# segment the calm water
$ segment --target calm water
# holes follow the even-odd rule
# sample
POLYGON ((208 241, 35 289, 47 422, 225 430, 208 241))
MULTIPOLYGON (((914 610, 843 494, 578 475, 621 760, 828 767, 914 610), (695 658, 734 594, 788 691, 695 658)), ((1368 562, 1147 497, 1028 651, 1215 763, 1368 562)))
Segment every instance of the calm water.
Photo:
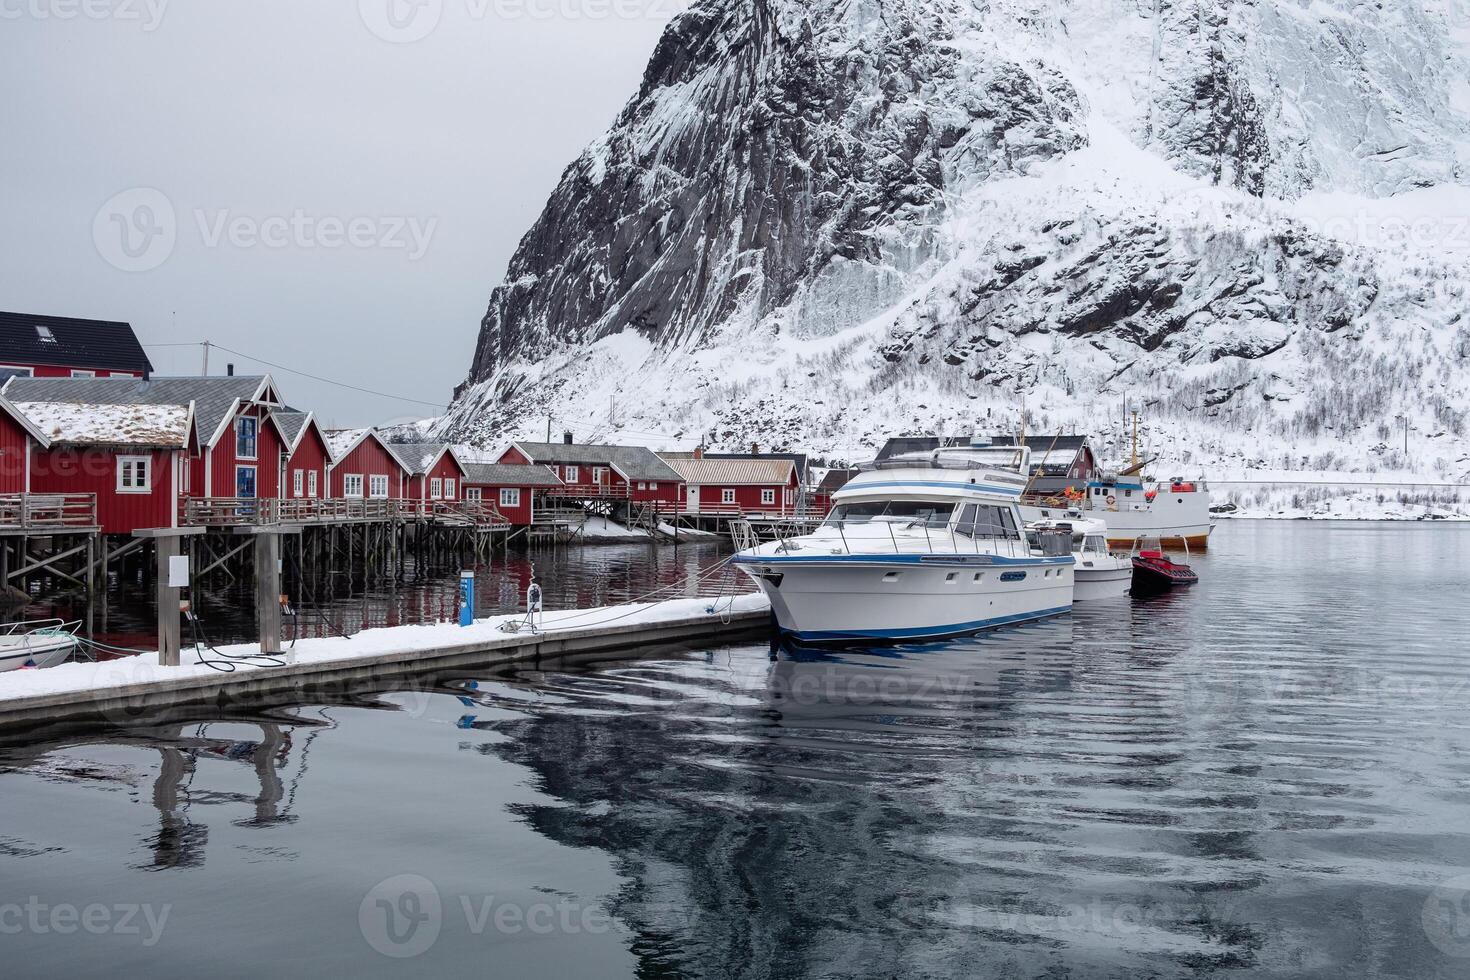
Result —
POLYGON ((1239 523, 1222 525, 1196 589, 1156 601, 1085 606, 1066 619, 953 644, 771 660, 765 643, 468 676, 427 691, 391 691, 359 703, 286 707, 253 717, 190 717, 0 750, 0 966, 9 976, 147 976, 966 977, 1222 976, 1464 978, 1470 974, 1470 526, 1239 523))

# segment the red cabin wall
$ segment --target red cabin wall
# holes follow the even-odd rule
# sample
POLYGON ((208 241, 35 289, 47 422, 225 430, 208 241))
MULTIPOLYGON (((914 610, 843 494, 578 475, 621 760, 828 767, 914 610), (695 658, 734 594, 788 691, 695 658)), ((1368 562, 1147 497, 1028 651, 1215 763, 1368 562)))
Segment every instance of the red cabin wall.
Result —
POLYGON ((702 510, 713 510, 737 506, 743 511, 774 510, 795 510, 795 485, 737 485, 699 484, 699 503, 702 510), (772 504, 762 503, 762 493, 764 489, 774 491, 776 501, 772 504), (724 503, 724 492, 727 488, 735 491, 735 501, 734 505, 724 503), (789 490, 794 494, 790 503, 784 503, 783 490, 789 490))
POLYGON ((32 493, 95 493, 98 520, 104 534, 131 534, 134 530, 174 526, 176 512, 173 491, 173 459, 176 451, 168 450, 119 451, 68 447, 54 447, 46 450, 37 449, 33 455, 31 485, 32 493), (151 457, 151 486, 149 493, 118 493, 117 488, 117 459, 119 455, 151 457))
POLYGON ((328 461, 328 449, 318 429, 313 424, 302 437, 298 446, 287 462, 283 497, 296 498, 293 472, 298 469, 303 470, 302 491, 299 497, 311 499, 308 473, 316 471, 318 484, 315 499, 326 498, 329 486, 328 461))
POLYGON ((502 456, 498 461, 498 463, 516 465, 528 465, 532 462, 515 447, 511 447, 502 456))
MULTIPOLYGON (((261 499, 276 498, 279 494, 279 465, 282 444, 279 432, 271 425, 263 421, 264 410, 254 405, 243 409, 231 420, 209 457, 212 476, 212 486, 208 495, 217 498, 231 498, 237 496, 236 465, 253 465, 256 469, 256 498, 261 499), (236 459, 236 432, 234 418, 249 416, 258 418, 256 459, 236 459)), ((201 483, 191 485, 191 495, 205 496, 205 486, 201 483)), ((207 433, 202 436, 207 438, 213 433, 207 433)))
POLYGON ((30 451, 29 433, 7 412, 0 412, 0 494, 20 494, 26 492, 26 468, 30 451))
POLYGON ((32 377, 52 377, 71 378, 73 370, 93 370, 96 377, 102 378, 113 377, 141 377, 141 372, 110 369, 94 369, 66 367, 53 365, 30 364, 14 362, 7 362, 0 365, 7 368, 30 368, 32 377))
POLYGON ((473 487, 480 489, 483 503, 491 506, 515 526, 526 526, 532 523, 533 515, 533 496, 537 488, 507 484, 486 484, 473 482, 464 485, 460 492, 461 499, 465 499, 464 490, 473 487), (501 507, 500 502, 500 492, 502 488, 520 490, 520 505, 516 507, 501 507))
POLYGON ((332 468, 330 474, 331 496, 338 499, 344 498, 344 476, 349 473, 361 474, 363 478, 363 498, 368 500, 372 475, 388 475, 388 499, 404 499, 408 482, 401 466, 377 440, 368 437, 332 468))

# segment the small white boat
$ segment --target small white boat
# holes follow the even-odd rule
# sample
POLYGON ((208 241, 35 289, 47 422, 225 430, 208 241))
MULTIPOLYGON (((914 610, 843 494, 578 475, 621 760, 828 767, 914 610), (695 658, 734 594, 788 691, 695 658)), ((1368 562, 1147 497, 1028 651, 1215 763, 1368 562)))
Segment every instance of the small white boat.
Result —
POLYGON ((81 626, 81 621, 67 622, 60 619, 20 622, 0 627, 0 672, 29 668, 51 667, 67 660, 80 645, 75 634, 81 626))
POLYGON ((1014 466, 996 466, 992 455, 960 449, 945 449, 873 463, 833 496, 834 506, 825 523, 811 533, 744 549, 733 560, 769 597, 780 631, 800 641, 818 643, 909 641, 954 636, 1065 613, 1072 607, 1074 557, 1070 552, 1049 556, 1036 553, 1026 540, 1017 502, 1027 481, 1014 466))
POLYGON ((1108 529, 1104 521, 1087 518, 1074 511, 1060 519, 1039 521, 1027 525, 1027 531, 1036 533, 1055 532, 1069 536, 1071 550, 1076 561, 1074 572, 1074 602, 1094 601, 1127 595, 1131 587, 1133 575, 1133 563, 1130 556, 1109 552, 1108 529))

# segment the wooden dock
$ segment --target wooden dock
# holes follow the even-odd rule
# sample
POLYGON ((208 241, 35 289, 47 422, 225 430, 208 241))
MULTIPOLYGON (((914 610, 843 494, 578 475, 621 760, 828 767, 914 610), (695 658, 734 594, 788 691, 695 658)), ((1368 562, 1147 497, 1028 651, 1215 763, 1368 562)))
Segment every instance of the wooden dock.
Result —
POLYGON ((683 598, 647 605, 547 612, 540 633, 505 633, 501 624, 520 621, 523 616, 497 616, 463 628, 451 623, 366 630, 352 637, 310 638, 274 656, 286 661, 284 667, 242 663, 226 673, 197 662, 202 658, 262 656, 258 644, 234 645, 215 652, 185 647, 183 666, 162 666, 156 653, 94 663, 70 663, 47 669, 0 673, 0 732, 92 723, 128 724, 188 706, 210 710, 297 701, 329 700, 404 685, 414 690, 432 690, 438 676, 569 655, 594 654, 690 643, 725 642, 766 631, 770 608, 762 595, 748 594, 718 599, 683 598))

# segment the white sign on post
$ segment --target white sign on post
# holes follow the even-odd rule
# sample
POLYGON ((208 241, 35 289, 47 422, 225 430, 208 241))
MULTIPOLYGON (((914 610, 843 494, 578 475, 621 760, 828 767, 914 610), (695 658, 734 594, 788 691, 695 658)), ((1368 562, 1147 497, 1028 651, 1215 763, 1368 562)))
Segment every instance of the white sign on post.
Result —
POLYGON ((187 588, 189 584, 189 557, 185 555, 169 556, 168 579, 168 586, 172 588, 187 588))

